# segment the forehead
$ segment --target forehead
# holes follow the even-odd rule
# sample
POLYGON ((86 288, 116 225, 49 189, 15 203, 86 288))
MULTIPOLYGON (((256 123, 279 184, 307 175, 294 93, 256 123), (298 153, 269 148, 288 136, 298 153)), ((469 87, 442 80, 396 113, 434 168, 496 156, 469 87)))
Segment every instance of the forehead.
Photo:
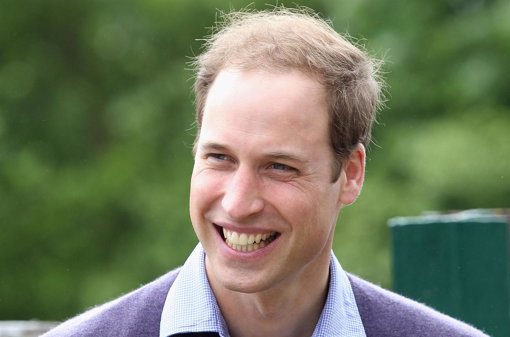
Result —
POLYGON ((278 124, 295 123, 314 126, 313 120, 321 123, 323 119, 328 119, 325 90, 321 84, 311 77, 301 72, 293 70, 289 71, 272 73, 264 70, 247 70, 227 69, 220 72, 210 89, 204 108, 204 120, 216 119, 222 116, 236 119, 238 123, 243 120, 251 123, 256 122, 273 122, 277 120, 278 124))
POLYGON ((247 70, 227 69, 220 72, 210 89, 205 105, 203 119, 200 133, 199 142, 215 142, 237 146, 245 145, 255 147, 265 147, 279 150, 284 147, 305 150, 313 147, 324 146, 328 147, 328 116, 325 90, 319 82, 306 74, 296 71, 292 71, 272 73, 260 70, 247 70))

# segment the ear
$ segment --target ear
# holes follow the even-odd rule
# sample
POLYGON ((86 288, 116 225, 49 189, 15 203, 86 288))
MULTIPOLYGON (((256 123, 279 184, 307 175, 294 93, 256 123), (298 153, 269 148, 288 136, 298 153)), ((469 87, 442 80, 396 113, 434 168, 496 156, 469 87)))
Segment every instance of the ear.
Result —
POLYGON ((340 195, 340 203, 343 205, 350 205, 356 200, 360 193, 363 185, 364 179, 365 168, 366 152, 364 146, 359 143, 349 156, 348 160, 344 162, 340 178, 340 185, 341 190, 340 195))

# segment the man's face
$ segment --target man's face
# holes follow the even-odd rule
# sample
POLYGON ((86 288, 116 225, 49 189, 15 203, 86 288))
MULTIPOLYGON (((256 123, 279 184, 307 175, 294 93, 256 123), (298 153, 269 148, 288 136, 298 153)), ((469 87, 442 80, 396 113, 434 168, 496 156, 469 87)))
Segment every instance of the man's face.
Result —
POLYGON ((220 72, 210 90, 205 106, 201 130, 197 144, 194 169, 191 181, 190 213, 194 229, 206 252, 206 268, 211 284, 232 290, 250 293, 287 285, 304 277, 309 277, 329 264, 329 257, 336 220, 341 205, 342 177, 336 182, 331 183, 333 157, 328 136, 328 115, 324 89, 317 81, 297 71, 273 74, 265 71, 247 71, 228 69, 220 72))

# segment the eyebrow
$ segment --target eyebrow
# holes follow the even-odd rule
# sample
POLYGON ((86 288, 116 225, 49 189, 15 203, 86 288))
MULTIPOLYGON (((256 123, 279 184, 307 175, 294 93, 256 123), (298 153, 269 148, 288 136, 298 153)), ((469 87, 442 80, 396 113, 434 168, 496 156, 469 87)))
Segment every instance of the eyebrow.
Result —
POLYGON ((302 163, 307 163, 309 160, 297 154, 290 153, 286 152, 272 152, 265 154, 268 157, 277 160, 283 160, 302 163))
POLYGON ((228 146, 219 143, 211 142, 207 142, 205 143, 200 145, 199 148, 203 151, 219 151, 224 152, 224 151, 228 152, 230 151, 228 147, 228 146))
MULTIPOLYGON (((267 153, 263 153, 263 157, 269 158, 273 160, 283 160, 302 163, 307 163, 310 161, 303 156, 296 154, 284 151, 272 151, 267 153)), ((203 151, 211 151, 228 152, 232 152, 228 146, 220 143, 212 142, 206 142, 199 147, 203 151)))

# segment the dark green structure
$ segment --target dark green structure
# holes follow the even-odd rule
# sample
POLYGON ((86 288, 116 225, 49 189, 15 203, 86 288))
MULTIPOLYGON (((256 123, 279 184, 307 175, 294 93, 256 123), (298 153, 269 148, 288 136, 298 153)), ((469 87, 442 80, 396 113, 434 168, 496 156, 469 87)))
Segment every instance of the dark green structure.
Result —
POLYGON ((392 237, 393 283, 394 291, 427 304, 440 311, 467 322, 483 330, 492 336, 501 337, 510 336, 510 229, 510 212, 501 210, 473 210, 448 214, 433 214, 416 217, 406 217, 394 218, 389 221, 392 237))

